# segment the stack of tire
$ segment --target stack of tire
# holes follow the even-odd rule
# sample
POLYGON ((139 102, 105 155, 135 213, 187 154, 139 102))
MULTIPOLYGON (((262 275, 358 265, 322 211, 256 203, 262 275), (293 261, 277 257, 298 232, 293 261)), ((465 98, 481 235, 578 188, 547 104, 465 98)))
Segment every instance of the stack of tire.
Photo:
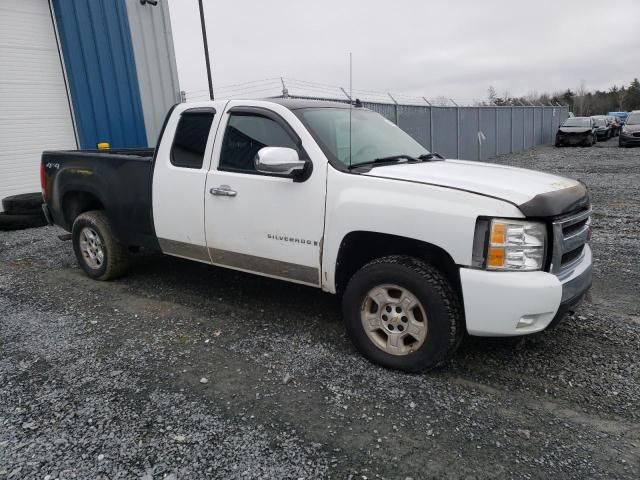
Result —
POLYGON ((43 199, 41 193, 29 193, 16 195, 4 198, 2 201, 3 212, 0 212, 0 231, 20 230, 30 228, 42 227, 47 224, 42 209, 43 199))

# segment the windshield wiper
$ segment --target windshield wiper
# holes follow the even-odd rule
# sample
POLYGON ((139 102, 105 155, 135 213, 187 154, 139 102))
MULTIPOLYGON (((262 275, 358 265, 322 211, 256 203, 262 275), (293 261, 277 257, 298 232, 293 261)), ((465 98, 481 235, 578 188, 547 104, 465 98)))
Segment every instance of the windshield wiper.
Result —
POLYGON ((402 160, 406 160, 409 162, 419 162, 419 159, 409 155, 401 154, 400 155, 396 155, 378 158, 374 159, 370 161, 349 165, 348 168, 351 169, 363 166, 370 165, 385 163, 390 163, 396 161, 402 160))

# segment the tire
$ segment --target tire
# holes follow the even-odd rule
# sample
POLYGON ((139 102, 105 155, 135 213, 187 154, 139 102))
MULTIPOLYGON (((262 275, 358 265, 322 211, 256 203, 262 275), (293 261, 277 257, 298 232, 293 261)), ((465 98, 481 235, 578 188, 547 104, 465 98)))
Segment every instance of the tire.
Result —
POLYGON ((15 195, 7 197, 2 200, 2 205, 5 213, 13 215, 36 215, 42 212, 43 199, 42 194, 38 192, 39 193, 31 193, 15 195))
POLYGON ((84 212, 75 219, 72 229, 72 240, 74 252, 81 267, 90 278, 103 281, 114 279, 123 275, 127 272, 129 265, 129 257, 127 247, 116 240, 113 236, 110 223, 104 212, 100 210, 84 212))
POLYGON ((28 215, 0 213, 0 231, 11 231, 42 227, 48 224, 42 212, 38 214, 32 214, 28 215))
POLYGON ((464 318, 459 297, 442 273, 427 263, 411 257, 395 255, 381 258, 370 262, 353 275, 345 290, 342 306, 346 330, 355 347, 370 361, 384 367, 409 372, 426 371, 442 365, 454 354, 464 334, 464 318), (377 328, 365 329, 364 320, 367 310, 377 328), (392 336, 403 339, 395 343, 396 353, 389 353, 392 336), (378 295, 385 300, 374 301, 372 295, 379 290, 386 292, 386 296, 378 295), (414 336, 409 330, 416 328, 422 332, 422 341, 418 340, 421 335, 414 336), (407 309, 401 307, 413 302, 414 306, 407 309), (395 297, 391 294, 396 289, 395 297), (392 328, 394 333, 388 334, 392 328))

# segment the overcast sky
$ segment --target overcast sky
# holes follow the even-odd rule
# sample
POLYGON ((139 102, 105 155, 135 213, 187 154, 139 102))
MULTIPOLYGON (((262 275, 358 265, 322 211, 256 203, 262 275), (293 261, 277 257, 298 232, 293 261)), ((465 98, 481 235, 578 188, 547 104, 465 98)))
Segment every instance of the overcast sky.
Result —
MULTIPOLYGON (((434 97, 444 96, 462 99, 486 98, 488 85, 493 85, 500 96, 507 90, 512 96, 555 91, 569 87, 575 91, 583 79, 588 89, 604 89, 614 84, 627 84, 640 74, 640 0, 451 0, 447 1, 359 0, 236 0, 230 1, 204 0, 213 76, 214 87, 282 76, 295 79, 348 87, 349 52, 353 52, 353 88, 434 97)), ((206 92, 207 86, 197 0, 169 0, 180 86, 191 95, 206 92)), ((254 92, 259 97, 271 92, 254 92)))

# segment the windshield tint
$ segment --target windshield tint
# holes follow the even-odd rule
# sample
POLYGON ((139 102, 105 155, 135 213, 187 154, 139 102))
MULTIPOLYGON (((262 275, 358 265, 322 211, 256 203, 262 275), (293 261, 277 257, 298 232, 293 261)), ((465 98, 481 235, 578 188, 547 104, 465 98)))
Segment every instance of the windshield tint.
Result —
POLYGON ((568 127, 589 127, 590 125, 590 119, 588 118, 576 117, 572 118, 568 118, 563 124, 563 126, 568 127))
POLYGON ((314 137, 328 157, 347 166, 368 162, 378 158, 389 157, 399 155, 407 155, 415 157, 429 153, 425 148, 389 120, 374 112, 358 108, 351 109, 351 135, 350 131, 350 110, 339 108, 313 108, 302 111, 302 118, 314 137))
POLYGON ((624 122, 628 125, 636 125, 640 124, 640 113, 633 113, 628 116, 626 122, 624 122))

